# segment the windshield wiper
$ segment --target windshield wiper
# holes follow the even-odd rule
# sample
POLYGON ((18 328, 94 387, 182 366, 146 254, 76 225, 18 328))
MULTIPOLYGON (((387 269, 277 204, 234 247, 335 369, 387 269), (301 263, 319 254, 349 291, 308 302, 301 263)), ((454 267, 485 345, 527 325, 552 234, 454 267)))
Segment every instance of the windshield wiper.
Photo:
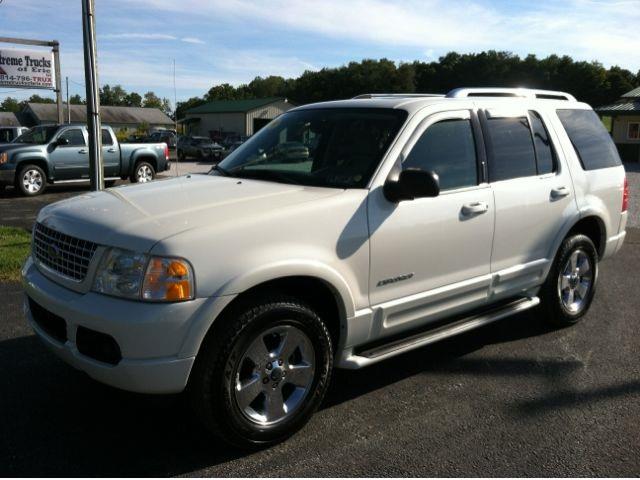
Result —
POLYGON ((222 167, 219 166, 219 165, 215 165, 212 167, 212 171, 213 170, 220 172, 222 176, 230 176, 230 175, 229 171, 228 171, 222 167))
POLYGON ((299 185, 300 183, 289 176, 279 171, 273 170, 264 170, 260 169, 252 170, 239 169, 233 171, 233 176, 240 178, 246 178, 262 180, 269 180, 281 183, 294 184, 299 185))

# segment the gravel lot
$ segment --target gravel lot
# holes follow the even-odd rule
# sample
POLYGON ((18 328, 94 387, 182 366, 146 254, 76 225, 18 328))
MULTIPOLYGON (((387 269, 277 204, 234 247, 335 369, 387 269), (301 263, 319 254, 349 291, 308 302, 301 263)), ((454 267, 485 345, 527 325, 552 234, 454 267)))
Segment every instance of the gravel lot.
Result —
MULTIPOLYGON (((630 228, 626 243, 619 255, 601 265, 598 293, 591 311, 578 326, 562 330, 548 330, 536 309, 451 340, 404 355, 360 371, 337 371, 324 405, 304 430, 282 445, 254 453, 238 451, 211 439, 191 418, 182 396, 149 396, 132 394, 103 386, 60 361, 35 339, 21 313, 22 291, 18 284, 0 284, 3 303, 0 313, 0 377, 3 387, 0 397, 0 476, 549 476, 640 476, 640 337, 637 333, 640 296, 634 294, 640 281, 640 228, 630 228)), ((0 224, 30 225, 40 205, 87 190, 86 188, 56 189, 38 199, 15 198, 10 191, 0 198, 0 224)), ((632 189, 632 211, 629 223, 637 226, 640 185, 640 170, 628 168, 632 189)))

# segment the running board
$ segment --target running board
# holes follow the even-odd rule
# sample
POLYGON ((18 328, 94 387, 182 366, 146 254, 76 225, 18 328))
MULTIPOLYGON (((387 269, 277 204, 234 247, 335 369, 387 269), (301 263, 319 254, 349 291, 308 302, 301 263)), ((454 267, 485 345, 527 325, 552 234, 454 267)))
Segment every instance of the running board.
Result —
POLYGON ((460 319, 447 324, 377 346, 352 353, 338 363, 341 368, 360 368, 393 356, 419 348, 491 323, 503 318, 529 309, 536 306, 541 302, 537 296, 528 298, 522 298, 496 308, 460 319))
MULTIPOLYGON (((81 183, 85 183, 90 182, 90 178, 81 178, 81 179, 59 180, 55 180, 51 183, 55 184, 66 184, 81 183)), ((107 177, 103 179, 106 181, 120 180, 122 178, 120 177, 107 177)))

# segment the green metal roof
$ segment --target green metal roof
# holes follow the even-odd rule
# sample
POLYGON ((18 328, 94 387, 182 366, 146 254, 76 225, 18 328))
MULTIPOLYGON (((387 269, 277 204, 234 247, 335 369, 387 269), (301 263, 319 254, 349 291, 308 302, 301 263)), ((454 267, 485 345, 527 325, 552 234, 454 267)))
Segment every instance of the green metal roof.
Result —
POLYGON ((638 87, 622 95, 622 98, 640 98, 640 87, 638 87))
POLYGON ((191 114, 218 113, 244 113, 266 105, 280 101, 286 101, 286 99, 282 97, 272 97, 268 98, 253 99, 239 100, 225 100, 215 101, 196 107, 189 109, 184 113, 191 114))
POLYGON ((624 99, 613 104, 608 105, 596 108, 597 112, 602 114, 607 113, 623 115, 640 115, 640 99, 636 100, 636 101, 624 99))

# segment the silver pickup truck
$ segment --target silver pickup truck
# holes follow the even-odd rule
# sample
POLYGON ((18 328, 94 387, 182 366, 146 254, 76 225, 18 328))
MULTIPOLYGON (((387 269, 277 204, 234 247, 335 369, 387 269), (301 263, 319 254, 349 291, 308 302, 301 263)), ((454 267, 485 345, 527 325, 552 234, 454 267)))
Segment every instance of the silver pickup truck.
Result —
MULTIPOLYGON (((48 183, 84 182, 89 180, 88 136, 86 127, 81 125, 46 125, 32 128, 9 144, 0 146, 0 188, 13 184, 17 191, 26 196, 34 196, 42 193, 48 183)), ((163 143, 154 144, 144 143, 120 144, 111 128, 107 126, 102 126, 102 151, 104 162, 104 174, 107 186, 111 186, 119 179, 129 178, 132 182, 147 182, 153 180, 157 172, 166 171, 169 167, 169 154, 167 145, 163 143)))

